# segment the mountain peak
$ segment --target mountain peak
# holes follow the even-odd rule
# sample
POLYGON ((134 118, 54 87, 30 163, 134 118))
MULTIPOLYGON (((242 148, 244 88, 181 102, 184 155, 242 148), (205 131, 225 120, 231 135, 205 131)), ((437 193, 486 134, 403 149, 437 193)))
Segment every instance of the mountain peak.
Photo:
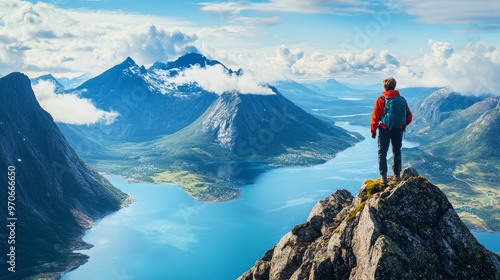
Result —
POLYGON ((139 66, 131 57, 127 57, 123 62, 119 64, 112 68, 112 69, 116 69, 126 75, 134 77, 138 75, 144 74, 147 70, 143 66, 139 66))
POLYGON ((122 65, 135 66, 137 65, 134 60, 130 57, 127 57, 124 62, 121 63, 122 65))
POLYGON ((38 77, 39 79, 52 80, 56 80, 56 79, 53 75, 49 73, 50 74, 46 74, 38 77))
POLYGON ((257 279, 500 279, 500 257, 481 246, 460 219, 445 195, 440 189, 421 176, 412 168, 408 168, 403 171, 403 180, 398 183, 391 183, 385 189, 378 179, 365 181, 356 198, 344 190, 339 190, 322 201, 318 202, 311 212, 306 223, 297 226, 288 233, 249 270, 238 279, 244 280, 257 279))
POLYGON ((55 78, 52 74, 47 74, 35 78, 30 81, 34 84, 36 84, 41 81, 47 81, 53 83, 55 87, 55 92, 61 92, 65 89, 63 85, 59 82, 59 80, 55 78))
POLYGON ((218 64, 222 64, 221 63, 215 60, 211 60, 204 56, 204 55, 197 53, 189 53, 180 57, 176 60, 172 62, 167 63, 166 67, 169 69, 176 68, 182 69, 189 68, 194 65, 198 65, 201 67, 210 66, 218 64))
POLYGON ((6 90, 0 92, 0 106, 6 106, 4 110, 8 110, 10 108, 15 108, 18 110, 25 108, 28 108, 25 110, 31 110, 32 106, 38 105, 38 101, 36 100, 35 96, 31 87, 31 81, 26 75, 19 72, 15 72, 7 75, 1 78, 1 82, 2 86, 4 86, 6 90))

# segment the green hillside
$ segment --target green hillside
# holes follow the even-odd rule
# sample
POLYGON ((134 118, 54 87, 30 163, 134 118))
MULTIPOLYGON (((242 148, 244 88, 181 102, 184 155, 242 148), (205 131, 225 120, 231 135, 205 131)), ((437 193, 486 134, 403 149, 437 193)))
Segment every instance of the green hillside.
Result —
POLYGON ((437 111, 434 116, 437 121, 424 132, 421 130, 418 139, 426 139, 423 145, 417 148, 405 151, 405 156, 409 162, 439 184, 448 197, 463 220, 473 229, 500 231, 500 183, 499 179, 500 169, 500 111, 498 107, 500 101, 499 97, 489 97, 466 108, 454 110, 443 114, 437 111))

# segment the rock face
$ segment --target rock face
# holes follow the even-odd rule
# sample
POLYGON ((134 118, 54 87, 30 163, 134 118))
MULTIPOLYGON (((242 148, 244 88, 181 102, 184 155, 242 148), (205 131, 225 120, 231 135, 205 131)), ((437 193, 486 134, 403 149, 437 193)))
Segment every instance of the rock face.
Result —
POLYGON ((127 195, 115 188, 104 178, 83 162, 69 145, 49 114, 40 107, 31 88, 29 78, 21 73, 12 73, 0 79, 0 171, 2 183, 0 195, 0 218, 2 225, 0 232, 0 279, 54 279, 62 272, 72 269, 85 262, 89 258, 82 254, 72 251, 90 246, 81 240, 85 230, 89 228, 93 221, 120 208, 127 195), (6 222, 12 225, 9 231, 5 225, 6 222))
POLYGON ((420 279, 500 279, 500 257, 484 248, 475 238, 462 222, 442 191, 411 168, 404 170, 403 180, 397 183, 392 181, 385 189, 378 180, 365 182, 356 197, 344 190, 339 190, 316 205, 312 210, 306 223, 297 226, 287 234, 250 269, 241 276, 239 280, 265 279, 420 279))

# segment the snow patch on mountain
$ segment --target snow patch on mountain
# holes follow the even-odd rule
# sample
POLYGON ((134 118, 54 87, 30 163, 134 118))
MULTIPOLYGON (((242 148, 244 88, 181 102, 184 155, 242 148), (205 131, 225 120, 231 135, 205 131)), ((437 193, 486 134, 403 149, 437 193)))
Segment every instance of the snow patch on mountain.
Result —
POLYGON ((141 71, 140 67, 136 65, 133 65, 128 68, 124 69, 123 70, 123 74, 129 76, 133 77, 134 76, 141 75, 141 71))
POLYGON ((143 78, 146 82, 148 85, 148 89, 153 92, 158 92, 165 95, 165 94, 169 94, 176 89, 175 85, 171 83, 166 82, 166 81, 170 76, 170 70, 166 70, 156 69, 151 72, 150 74, 149 71, 147 74, 143 76, 143 78))

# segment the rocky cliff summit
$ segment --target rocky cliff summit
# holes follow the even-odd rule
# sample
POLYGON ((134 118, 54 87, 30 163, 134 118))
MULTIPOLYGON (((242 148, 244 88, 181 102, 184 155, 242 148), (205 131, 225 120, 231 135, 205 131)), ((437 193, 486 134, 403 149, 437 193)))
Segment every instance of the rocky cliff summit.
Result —
POLYGON ((297 226, 288 233, 249 270, 241 276, 239 280, 267 279, 427 279, 500 279, 500 256, 487 250, 480 244, 462 222, 443 192, 412 168, 406 168, 401 182, 391 182, 386 188, 377 180, 368 180, 364 182, 358 194, 354 197, 346 190, 339 190, 315 205, 305 223, 297 226))

